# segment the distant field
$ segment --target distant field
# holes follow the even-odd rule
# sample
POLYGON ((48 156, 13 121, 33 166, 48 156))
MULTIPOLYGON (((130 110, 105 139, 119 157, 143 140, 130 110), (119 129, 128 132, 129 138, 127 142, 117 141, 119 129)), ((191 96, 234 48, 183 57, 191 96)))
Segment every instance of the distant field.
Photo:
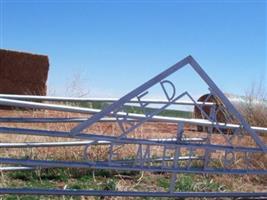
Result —
MULTIPOLYGON (((193 116, 193 112, 188 111, 176 110, 169 109, 165 109, 158 114, 161 116, 179 117, 184 118, 192 118, 193 116)), ((100 109, 102 109, 110 104, 105 103, 95 102, 91 102, 89 103, 74 103, 74 105, 85 107, 100 109)), ((124 106, 124 110, 125 112, 134 113, 143 114, 143 112, 141 108, 136 106, 124 106)), ((146 111, 149 113, 153 113, 151 112, 156 111, 156 108, 146 108, 146 111)))

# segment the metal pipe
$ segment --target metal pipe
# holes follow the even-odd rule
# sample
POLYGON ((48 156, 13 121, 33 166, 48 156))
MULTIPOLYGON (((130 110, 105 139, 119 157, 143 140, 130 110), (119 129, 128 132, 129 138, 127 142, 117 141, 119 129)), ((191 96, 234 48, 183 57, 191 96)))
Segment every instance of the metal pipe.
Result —
POLYGON ((38 168, 32 167, 18 166, 11 166, 9 167, 0 167, 0 171, 11 171, 26 170, 33 170, 38 168))
POLYGON ((45 167, 68 168, 79 168, 100 169, 111 170, 134 171, 143 171, 154 172, 177 173, 187 173, 214 174, 212 173, 219 174, 250 174, 267 175, 267 170, 241 169, 234 169, 228 170, 217 168, 211 169, 213 168, 206 169, 201 167, 199 168, 186 168, 188 167, 182 168, 180 167, 174 168, 158 166, 149 166, 127 165, 116 165, 115 162, 113 166, 110 162, 106 161, 89 162, 67 161, 42 160, 17 159, 15 158, 6 158, 0 157, 0 162, 4 164, 17 164, 26 166, 37 167, 45 167))
MULTIPOLYGON (((16 117, 0 117, 0 122, 9 123, 77 123, 85 121, 87 118, 76 117, 70 118, 40 118, 16 117)), ((99 121, 100 122, 114 122, 117 120, 114 118, 104 118, 99 121)), ((131 121, 135 122, 138 120, 128 120, 131 121)))
MULTIPOLYGON (((0 171, 12 171, 25 170, 29 170, 44 169, 51 168, 49 167, 37 167, 19 166, 9 166, 7 167, 0 167, 0 171)), ((174 161, 174 158, 172 157, 168 157, 170 158, 153 158, 148 161, 144 161, 145 163, 150 162, 155 162, 170 161, 174 161)), ((198 160, 203 159, 203 158, 195 156, 190 157, 188 156, 182 156, 178 158, 179 161, 194 160, 198 160)), ((115 160, 112 162, 119 163, 133 163, 136 161, 133 159, 129 160, 115 160)))
MULTIPOLYGON (((65 97, 42 96, 28 95, 20 95, 4 94, 0 94, 0 98, 10 99, 17 100, 36 101, 43 101, 62 102, 103 102, 112 103, 118 100, 120 99, 118 98, 99 98, 95 97, 87 98, 65 97)), ((157 99, 142 99, 143 104, 144 103, 159 104, 165 104, 169 102, 167 100, 157 99)), ((176 105, 195 105, 190 101, 178 101, 173 103, 176 105)), ((215 104, 211 102, 210 102, 198 102, 196 103, 200 105, 211 106, 215 104)), ((139 104, 139 102, 137 99, 133 99, 128 103, 139 104)))
POLYGON ((0 98, 0 105, 9 106, 19 107, 26 108, 41 109, 54 110, 58 111, 71 112, 87 114, 92 114, 97 113, 101 111, 100 109, 86 108, 77 107, 73 106, 59 105, 43 103, 31 102, 18 100, 14 100, 8 99, 0 98))
POLYGON ((184 147, 207 148, 211 149, 212 150, 227 150, 235 152, 261 152, 263 151, 259 148, 253 147, 244 147, 224 145, 210 144, 186 143, 188 142, 182 143, 178 143, 175 141, 169 140, 171 141, 160 141, 160 139, 155 140, 157 141, 152 141, 148 139, 123 138, 119 139, 115 136, 104 135, 100 135, 85 133, 81 133, 74 136, 70 135, 70 132, 58 131, 39 130, 33 129, 18 128, 0 127, 0 132, 5 133, 11 134, 26 135, 47 136, 52 137, 75 138, 77 139, 96 140, 106 140, 114 143, 118 145, 125 144, 133 144, 156 145, 166 145, 184 147))
MULTIPOLYGON (((54 147, 73 146, 82 146, 90 144, 97 145, 108 145, 112 143, 109 141, 102 140, 98 141, 90 140, 86 140, 84 141, 73 141, 65 142, 67 141, 61 142, 40 142, 42 143, 37 142, 33 142, 15 143, 0 143, 0 148, 24 148, 43 147, 54 147)), ((176 138, 166 138, 168 139, 163 138, 161 139, 148 139, 149 141, 160 142, 175 142, 177 141, 176 138)), ((187 142, 194 142, 196 143, 205 141, 204 139, 200 138, 182 138, 182 141, 187 142)))
MULTIPOLYGON (((74 112, 88 114, 93 114, 101 112, 101 110, 99 109, 84 108, 69 106, 40 103, 15 100, 4 99, 0 98, 0 105, 5 105, 31 108, 42 109, 47 109, 61 111, 70 112, 74 112)), ((195 125, 209 126, 213 126, 217 125, 222 128, 240 128, 240 125, 236 124, 229 124, 213 122, 203 119, 190 119, 173 117, 159 116, 153 116, 151 120, 161 121, 166 122, 175 122, 173 123, 182 122, 187 123, 195 125)), ((137 119, 142 119, 146 118, 146 116, 142 114, 129 113, 128 112, 128 118, 137 119)), ((251 129, 258 132, 262 132, 267 133, 267 128, 261 127, 251 127, 251 129)), ((120 116, 126 116, 127 114, 127 113, 123 112, 118 112, 117 115, 120 116)))
POLYGON ((215 198, 230 197, 234 198, 243 197, 252 198, 250 197, 258 198, 267 196, 267 192, 170 192, 149 192, 127 191, 115 191, 101 190, 97 190, 63 189, 47 189, 27 188, 0 188, 0 194, 4 194, 27 195, 53 195, 76 196, 110 196, 131 197, 129 196, 136 197, 170 197, 175 198, 200 197, 215 198))

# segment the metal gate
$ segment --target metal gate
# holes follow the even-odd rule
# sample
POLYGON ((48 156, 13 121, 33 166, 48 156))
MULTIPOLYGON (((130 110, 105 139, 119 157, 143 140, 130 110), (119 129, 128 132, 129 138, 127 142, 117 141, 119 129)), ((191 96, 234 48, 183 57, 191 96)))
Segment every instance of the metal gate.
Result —
POLYGON ((192 57, 188 56, 119 99, 107 99, 65 98, 11 95, 0 95, 0 105, 36 109, 40 109, 87 114, 87 118, 81 117, 1 117, 0 122, 7 124, 0 127, 0 134, 7 134, 28 135, 75 139, 75 141, 57 142, 48 142, 0 143, 0 148, 36 148, 64 146, 83 146, 83 159, 79 161, 67 160, 46 160, 5 157, 0 157, 0 162, 6 166, 0 169, 5 170, 14 170, 52 168, 83 168, 113 170, 158 172, 171 174, 169 190, 165 192, 138 191, 74 190, 31 188, 0 188, 0 194, 62 195, 122 196, 185 197, 266 197, 267 193, 261 192, 256 193, 234 192, 176 192, 175 186, 178 173, 216 174, 254 174, 267 176, 267 169, 253 164, 255 159, 266 157, 267 147, 263 137, 267 132, 267 128, 257 127, 251 127, 223 93, 192 57), (186 87, 186 83, 175 84, 171 77, 184 68, 189 68, 194 71, 206 86, 209 93, 208 97, 213 96, 217 98, 220 104, 204 101, 198 103, 189 91, 178 92, 177 87, 186 87), (152 138, 147 135, 138 133, 139 128, 147 122, 176 124, 177 128, 176 134, 168 135, 164 137, 156 137, 154 133, 152 138), (160 115, 163 111, 178 105, 194 106, 199 109, 205 119, 200 119, 164 116, 160 115), (50 130, 33 128, 13 127, 7 126, 10 122, 19 124, 36 123, 75 123, 71 129, 66 131, 58 130, 50 130), (86 102, 91 101, 110 102, 103 110, 73 106, 54 104, 58 101, 86 102), (111 122, 117 126, 115 133, 105 134, 98 132, 92 132, 90 128, 100 122, 111 122), (108 150, 105 158, 97 159, 90 157, 91 148, 97 145, 104 145, 108 150), (132 150, 132 155, 128 157, 120 157, 118 149, 128 149, 130 146, 132 150), (160 92, 155 94, 162 94, 161 100, 147 99, 156 89, 160 92), (202 133, 196 133, 187 127, 203 126, 202 133), (139 114, 129 111, 129 105, 139 106, 139 114), (217 112, 223 112, 225 116, 225 121, 218 121, 217 112), (203 108, 210 106, 210 113, 206 112, 203 108), (216 164, 219 160, 221 161, 220 165, 216 164), (45 103, 34 101, 47 101, 45 103))

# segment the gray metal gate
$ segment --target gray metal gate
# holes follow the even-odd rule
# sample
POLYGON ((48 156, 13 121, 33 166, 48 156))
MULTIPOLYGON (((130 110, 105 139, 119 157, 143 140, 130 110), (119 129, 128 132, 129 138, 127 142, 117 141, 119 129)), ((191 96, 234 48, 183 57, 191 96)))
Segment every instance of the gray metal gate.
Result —
POLYGON ((255 193, 233 192, 175 192, 176 174, 183 173, 216 174, 254 174, 267 176, 267 169, 253 165, 253 159, 262 156, 266 156, 267 147, 262 135, 267 134, 267 128, 251 127, 223 93, 192 57, 188 56, 174 65, 143 84, 119 99, 100 99, 43 97, 14 95, 0 95, 0 105, 28 108, 53 110, 67 112, 90 114, 89 118, 73 117, 63 117, 59 118, 51 117, 42 118, 38 117, 32 118, 22 117, 0 117, 0 123, 11 123, 79 123, 69 131, 53 130, 46 130, 1 126, 0 131, 3 134, 32 135, 75 139, 79 141, 35 143, 34 142, 20 143, 0 143, 0 148, 24 148, 66 146, 84 146, 84 159, 80 161, 52 160, 40 160, 4 157, 0 157, 0 163, 15 165, 10 167, 2 167, 2 170, 17 170, 43 168, 82 168, 116 170, 141 171, 171 173, 169 191, 165 192, 133 191, 108 191, 86 190, 68 190, 33 188, 0 188, 0 194, 64 195, 121 196, 181 197, 262 197, 267 196, 267 192, 255 193), (169 78, 183 68, 192 68, 206 85, 210 94, 214 96, 219 100, 220 104, 208 102, 197 102, 188 91, 177 93, 177 85, 169 78), (174 138, 147 138, 138 136, 138 128, 147 122, 177 123, 177 132, 174 138), (176 105, 195 106, 200 110, 205 119, 191 119, 163 116, 158 115, 163 111, 176 105), (37 100, 52 102, 62 101, 83 102, 93 101, 110 102, 111 104, 101 110, 96 109, 47 103, 33 102, 37 100), (118 126, 115 134, 104 134, 88 132, 89 128, 96 124, 104 121, 112 122, 118 126), (106 145, 108 150, 106 159, 92 160, 88 155, 93 145, 106 145), (134 149, 134 153, 131 158, 121 158, 116 151, 117 147, 123 148, 130 144, 134 149), (190 137, 191 132, 184 128, 190 125, 195 125, 204 127, 201 135, 197 137, 190 137), (162 95, 161 100, 146 99, 153 92, 155 88, 159 89, 162 95), (132 113, 127 110, 127 105, 134 105, 142 109, 140 114, 132 113), (225 115, 225 122, 219 121, 216 116, 221 110, 225 115), (222 162, 220 166, 214 165, 219 154, 222 162), (209 105, 211 111, 208 115, 203 108, 209 105), (214 135, 218 135, 223 139, 219 141, 213 139, 214 135), (155 105, 154 109, 149 109, 151 105, 155 105), (238 158, 239 164, 235 163, 238 158), (185 97, 188 101, 184 101, 185 97), (249 140, 249 144, 245 142, 249 140))

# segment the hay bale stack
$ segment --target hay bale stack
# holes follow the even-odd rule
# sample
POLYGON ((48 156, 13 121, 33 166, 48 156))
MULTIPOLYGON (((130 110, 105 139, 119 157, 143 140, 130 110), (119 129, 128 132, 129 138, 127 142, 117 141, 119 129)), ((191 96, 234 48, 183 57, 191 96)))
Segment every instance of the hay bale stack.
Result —
POLYGON ((46 95, 47 88, 46 83, 48 75, 49 65, 48 57, 43 55, 36 55, 28 53, 20 52, 13 51, 0 49, 0 93, 9 94, 16 94, 39 95, 46 95))

